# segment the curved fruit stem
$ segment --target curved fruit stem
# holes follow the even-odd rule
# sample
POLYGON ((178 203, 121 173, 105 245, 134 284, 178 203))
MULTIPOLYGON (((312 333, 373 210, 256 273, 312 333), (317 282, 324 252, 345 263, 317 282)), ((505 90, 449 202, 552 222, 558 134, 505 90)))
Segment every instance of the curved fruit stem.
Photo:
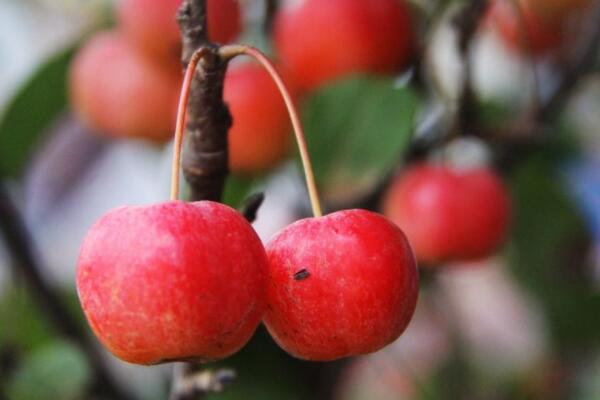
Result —
POLYGON ((177 112, 176 126, 174 139, 173 156, 171 174, 171 181, 170 200, 177 200, 179 195, 179 172, 181 161, 181 156, 187 105, 190 92, 190 88, 197 65, 205 54, 208 52, 208 48, 202 47, 195 52, 190 59, 185 74, 180 95, 177 112))
POLYGON ((322 212, 316 185, 312 166, 308 152, 304 132, 300 120, 298 111, 286 86, 281 77, 269 59, 259 50, 251 46, 239 45, 228 45, 220 47, 219 52, 220 56, 225 60, 229 60, 240 55, 247 55, 253 58, 261 64, 267 71, 277 86, 285 102, 293 127, 303 166, 313 214, 316 217, 320 217, 322 212))

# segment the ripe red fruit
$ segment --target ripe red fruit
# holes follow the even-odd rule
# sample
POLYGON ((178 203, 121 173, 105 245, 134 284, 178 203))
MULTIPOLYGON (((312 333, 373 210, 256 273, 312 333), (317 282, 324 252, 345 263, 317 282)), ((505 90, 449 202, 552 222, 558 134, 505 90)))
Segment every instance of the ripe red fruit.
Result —
POLYGON ((588 1, 582 0, 558 0, 552 1, 542 0, 520 0, 519 5, 522 18, 512 0, 494 0, 489 12, 489 19, 496 28, 507 45, 517 51, 523 53, 530 51, 536 55, 542 54, 560 47, 563 43, 567 36, 566 27, 566 19, 575 11, 579 10, 585 6, 588 1))
POLYGON ((526 8, 551 18, 563 18, 567 15, 583 9, 589 5, 589 0, 520 0, 520 6, 526 8))
POLYGON ((291 137, 291 124, 285 104, 275 84, 266 71, 258 65, 252 64, 246 64, 231 67, 227 72, 224 85, 224 100, 228 105, 233 118, 233 125, 229 132, 230 167, 233 172, 250 174, 262 171, 275 165, 284 158, 287 153, 291 137))
MULTIPOLYGON (((177 11, 183 0, 121 0, 117 9, 117 16, 121 27, 128 38, 140 48, 156 56, 163 57, 173 57, 179 60, 181 49, 181 38, 179 28, 176 19, 177 11)), ((209 38, 213 41, 220 43, 229 42, 239 34, 241 29, 241 14, 238 0, 207 0, 209 38)))
POLYGON ((264 319, 267 328, 275 340, 284 350, 297 357, 310 360, 323 361, 376 351, 393 341, 405 330, 413 315, 418 295, 418 274, 414 258, 409 245, 401 230, 382 216, 365 210, 347 210, 316 218, 309 218, 298 221, 278 233, 267 245, 270 274, 270 281, 267 292, 267 309, 264 319))
POLYGON ((80 50, 73 62, 70 72, 70 91, 72 108, 90 125, 116 137, 141 137, 159 141, 168 140, 172 135, 175 123, 175 116, 181 80, 181 68, 175 65, 163 65, 147 58, 132 46, 117 32, 105 32, 95 36, 80 50))
POLYGON ((228 356, 240 349, 250 338, 260 321, 264 309, 267 262, 263 246, 253 229, 238 212, 222 204, 206 201, 191 203, 172 201, 156 205, 118 208, 103 216, 89 231, 82 246, 77 266, 77 286, 81 304, 91 326, 102 343, 116 356, 131 363, 150 364, 175 360, 215 360, 228 356))
POLYGON ((507 232, 510 216, 510 202, 506 187, 492 171, 484 168, 465 170, 459 170, 444 166, 423 164, 411 168, 393 182, 384 199, 384 214, 404 230, 407 235, 419 261, 430 263, 473 260, 490 255, 503 241, 507 232))
POLYGON ((282 8, 275 19, 274 36, 275 46, 283 65, 299 88, 306 90, 311 89, 333 79, 353 73, 390 73, 405 67, 409 62, 412 52, 414 39, 410 13, 403 0, 303 0, 298 3, 282 8))

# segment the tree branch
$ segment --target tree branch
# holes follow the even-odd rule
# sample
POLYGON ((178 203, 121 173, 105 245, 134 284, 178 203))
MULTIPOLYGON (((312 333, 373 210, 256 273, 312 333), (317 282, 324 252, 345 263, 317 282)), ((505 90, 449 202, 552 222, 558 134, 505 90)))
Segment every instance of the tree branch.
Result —
POLYGON ((473 112, 474 92, 472 82, 472 67, 470 57, 470 50, 473 39, 480 25, 481 20, 488 8, 489 3, 488 0, 471 0, 460 13, 456 15, 453 22, 457 31, 458 50, 462 60, 464 74, 459 97, 457 101, 456 124, 455 128, 459 134, 465 134, 469 129, 469 123, 473 118, 473 112))
POLYGON ((219 393, 223 391, 227 385, 231 383, 236 377, 235 371, 228 369, 221 369, 213 371, 207 370, 194 371, 193 367, 187 363, 180 363, 175 365, 174 373, 175 379, 171 392, 170 400, 194 400, 211 393, 219 393))
POLYGON ((190 187, 192 200, 207 200, 220 201, 228 171, 228 148, 227 133, 232 123, 231 115, 223 100, 223 85, 227 64, 218 54, 218 47, 209 41, 207 35, 206 0, 184 0, 179 11, 178 17, 183 39, 182 63, 186 67, 194 51, 203 46, 210 50, 200 63, 192 84, 187 111, 186 140, 182 160, 182 166, 185 178, 190 187))
POLYGON ((277 10, 279 6, 279 0, 265 0, 265 15, 263 29, 265 34, 269 35, 272 31, 274 20, 277 10))
POLYGON ((125 400, 133 398, 118 385, 109 372, 98 349, 63 304, 61 300, 42 275, 43 268, 37 258, 30 235, 18 210, 12 201, 5 187, 0 182, 0 232, 4 237, 8 250, 12 258, 16 276, 22 276, 26 285, 34 300, 43 311, 45 316, 57 332, 78 346, 87 359, 88 363, 94 374, 94 387, 98 393, 104 393, 112 399, 125 400))

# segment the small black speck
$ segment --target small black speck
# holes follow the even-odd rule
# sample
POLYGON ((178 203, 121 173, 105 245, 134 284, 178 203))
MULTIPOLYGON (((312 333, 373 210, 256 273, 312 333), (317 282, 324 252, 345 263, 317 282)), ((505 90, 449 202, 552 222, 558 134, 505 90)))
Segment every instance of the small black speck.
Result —
POLYGON ((302 269, 300 270, 294 274, 294 280, 298 281, 303 280, 309 277, 310 275, 309 271, 306 269, 302 269))

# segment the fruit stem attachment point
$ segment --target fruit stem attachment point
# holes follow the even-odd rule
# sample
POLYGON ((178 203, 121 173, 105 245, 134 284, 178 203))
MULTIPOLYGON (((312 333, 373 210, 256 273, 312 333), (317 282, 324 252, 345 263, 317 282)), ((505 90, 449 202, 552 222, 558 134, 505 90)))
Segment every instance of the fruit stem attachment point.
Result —
POLYGON ((193 53, 187 66, 185 73, 179 100, 177 112, 175 133, 174 138, 173 156, 171 172, 171 177, 170 200, 177 200, 179 196, 179 172, 181 161, 181 156, 187 107, 188 100, 192 81, 198 64, 208 51, 207 47, 201 47, 193 53))
POLYGON ((300 121, 299 114, 292 98, 284 82, 272 63, 261 51, 251 46, 239 45, 223 45, 219 50, 219 54, 223 60, 227 61, 239 55, 246 55, 252 57, 262 65, 267 71, 277 86, 282 96, 290 116, 300 154, 305 176, 313 214, 316 218, 322 216, 322 212, 311 162, 308 152, 304 132, 300 121))

